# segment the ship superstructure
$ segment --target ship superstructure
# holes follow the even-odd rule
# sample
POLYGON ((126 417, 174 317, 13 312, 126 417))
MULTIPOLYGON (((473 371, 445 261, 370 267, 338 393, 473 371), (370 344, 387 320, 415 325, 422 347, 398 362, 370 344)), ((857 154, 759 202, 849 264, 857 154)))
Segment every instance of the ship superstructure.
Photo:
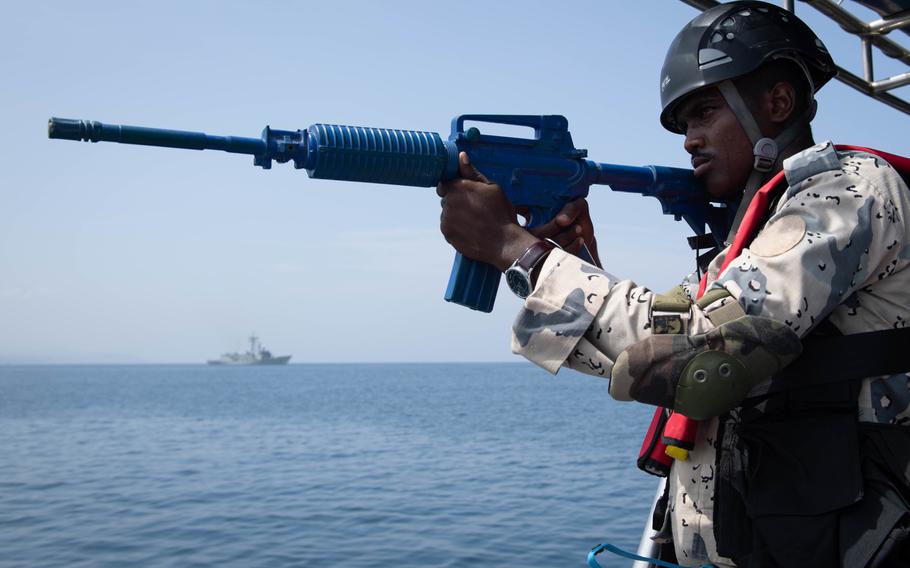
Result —
POLYGON ((237 352, 230 352, 222 354, 218 359, 207 360, 207 364, 212 365, 283 365, 287 364, 292 355, 278 356, 273 356, 270 351, 264 348, 255 334, 251 334, 249 338, 250 347, 249 350, 243 353, 237 352))

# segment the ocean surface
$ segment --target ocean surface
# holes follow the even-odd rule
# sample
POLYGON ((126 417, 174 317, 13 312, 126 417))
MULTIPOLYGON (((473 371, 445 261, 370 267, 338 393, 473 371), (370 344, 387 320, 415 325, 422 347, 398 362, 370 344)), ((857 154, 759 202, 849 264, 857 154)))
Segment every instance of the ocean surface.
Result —
MULTIPOLYGON (((0 366, 0 565, 4 567, 150 566, 459 567, 583 567, 588 549, 604 540, 635 550, 656 486, 656 479, 638 471, 633 463, 652 410, 639 405, 615 403, 608 397, 607 382, 565 370, 555 378, 529 364, 477 364, 290 365, 285 367, 127 366, 0 366)), ((603 566, 628 566, 628 562, 600 556, 603 566)))

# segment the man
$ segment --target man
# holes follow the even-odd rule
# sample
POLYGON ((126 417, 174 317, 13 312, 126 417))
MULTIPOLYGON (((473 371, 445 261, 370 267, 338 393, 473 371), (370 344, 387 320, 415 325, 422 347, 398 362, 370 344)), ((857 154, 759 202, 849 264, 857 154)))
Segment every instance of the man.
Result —
POLYGON ((903 328, 910 317, 910 191, 895 169, 883 158, 863 152, 838 150, 829 142, 815 145, 809 125, 815 110, 814 93, 835 74, 835 67, 822 42, 796 16, 771 4, 751 1, 721 4, 692 20, 671 44, 661 76, 662 125, 683 135, 696 175, 712 198, 730 203, 735 214, 725 247, 709 264, 704 282, 691 274, 674 293, 662 296, 571 256, 584 244, 597 253, 585 202, 570 203, 553 222, 531 233, 515 223, 515 212, 502 193, 461 155, 461 179, 440 184, 442 233, 453 246, 467 256, 508 270, 517 266, 528 272, 534 287, 513 327, 513 350, 553 373, 563 366, 610 379, 611 396, 665 407, 700 421, 690 452, 678 452, 669 472, 667 518, 677 559, 685 566, 711 562, 720 566, 910 566, 910 386, 907 375, 894 369, 895 342, 907 339, 885 330, 903 328), (782 171, 781 183, 757 191, 775 174, 782 171), (856 334, 884 330, 858 344, 856 334))

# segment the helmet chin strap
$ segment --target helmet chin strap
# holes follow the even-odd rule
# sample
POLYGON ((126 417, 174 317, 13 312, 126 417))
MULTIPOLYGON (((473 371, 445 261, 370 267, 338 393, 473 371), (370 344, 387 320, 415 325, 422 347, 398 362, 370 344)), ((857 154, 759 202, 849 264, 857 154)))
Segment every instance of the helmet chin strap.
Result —
MULTIPOLYGON (((780 150, 785 149, 794 142, 801 130, 801 120, 795 121, 774 138, 764 137, 752 113, 731 80, 727 80, 717 83, 717 87, 741 125, 753 146, 753 168, 744 188, 742 198, 726 239, 725 244, 729 246, 733 240, 748 206, 758 189, 771 177, 771 173, 778 167, 780 150)), ((806 112, 808 120, 812 119, 816 106, 813 99, 806 112)))

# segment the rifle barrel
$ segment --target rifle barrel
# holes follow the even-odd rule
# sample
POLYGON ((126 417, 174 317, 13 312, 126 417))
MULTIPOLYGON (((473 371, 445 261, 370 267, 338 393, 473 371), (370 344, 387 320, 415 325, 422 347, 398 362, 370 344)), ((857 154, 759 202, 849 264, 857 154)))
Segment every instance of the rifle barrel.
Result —
POLYGON ((104 124, 96 121, 79 120, 60 118, 50 118, 48 124, 48 137, 53 138, 92 142, 106 141, 128 144, 199 150, 211 149, 240 154, 261 155, 266 151, 266 142, 258 138, 252 138, 228 136, 214 136, 199 132, 151 128, 137 126, 104 124))

